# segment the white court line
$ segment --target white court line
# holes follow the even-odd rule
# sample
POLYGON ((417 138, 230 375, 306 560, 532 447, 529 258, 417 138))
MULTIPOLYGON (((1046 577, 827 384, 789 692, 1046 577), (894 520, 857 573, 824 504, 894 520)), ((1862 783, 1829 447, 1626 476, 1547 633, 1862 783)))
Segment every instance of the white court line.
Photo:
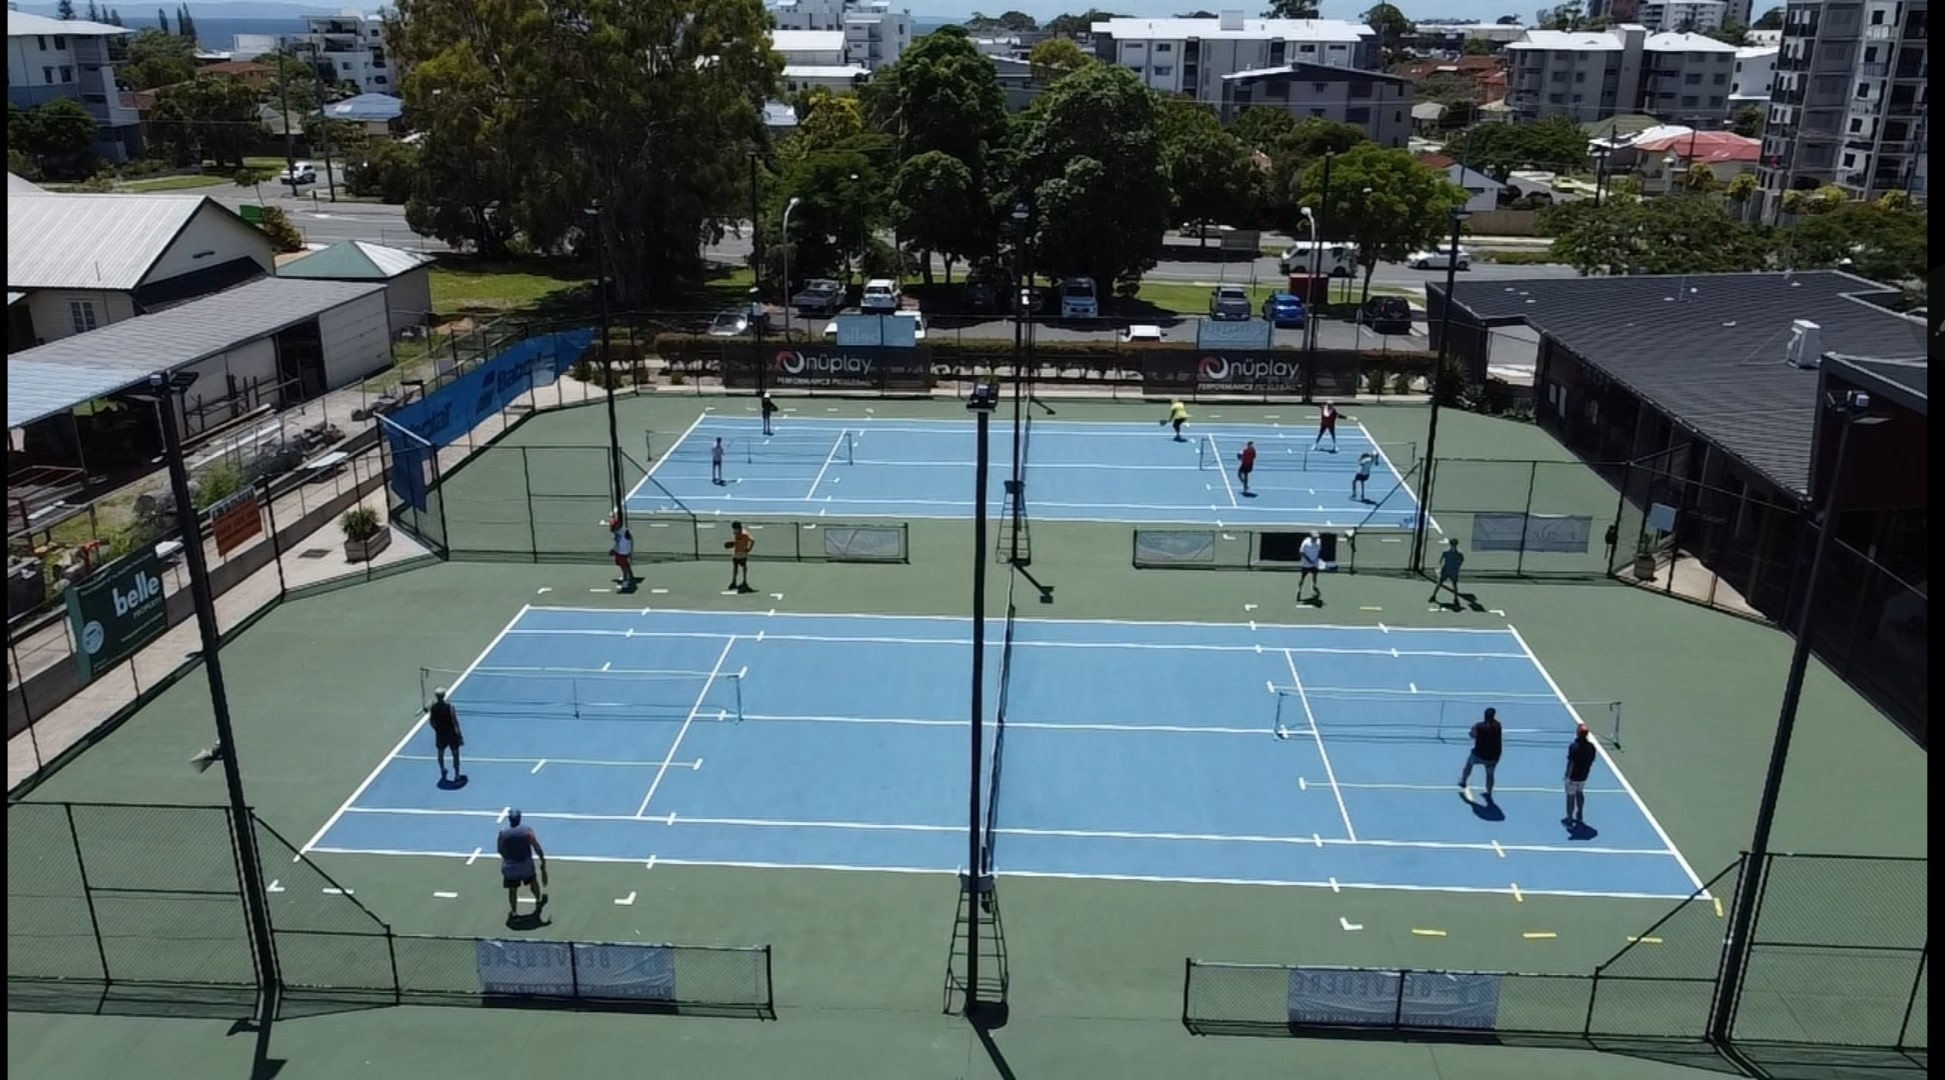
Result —
MULTIPOLYGON (((1387 632, 1370 625, 1344 624, 1285 624, 1264 622, 1258 624, 1262 629, 1309 633, 1317 631, 1338 631, 1362 633, 1422 633, 1430 635, 1508 635, 1512 627, 1391 627, 1387 632)), ((1023 624, 1079 625, 1112 627, 1137 626, 1212 628, 1241 631, 1242 624, 1211 621, 1028 617, 1017 620, 1023 624)), ((920 614, 780 612, 775 617, 805 619, 950 622, 969 624, 967 616, 920 614)), ((530 610, 635 617, 633 613, 614 608, 570 605, 533 605, 530 610)), ((716 618, 739 613, 705 609, 656 608, 656 615, 704 616, 716 618)))
MULTIPOLYGON (((1001 877, 1195 884, 1206 884, 1422 892, 1442 892, 1506 896, 1505 886, 1484 887, 1264 879, 1096 874, 1038 871, 1002 870, 1001 877)), ((945 876, 959 877, 959 867, 862 866, 849 864, 677 859, 657 856, 656 865, 777 870, 803 870, 945 876)), ((1684 901, 1699 899, 1691 893, 1653 893, 1523 889, 1525 895, 1599 899, 1677 900, 1684 901)), ((326 854, 445 858, 464 857, 464 853, 424 850, 343 848, 318 848, 326 854)), ((555 861, 600 864, 638 864, 643 861, 637 857, 558 855, 549 857, 555 861)))
POLYGON ((670 747, 657 773, 635 815, 638 819, 645 813, 672 763, 675 755, 707 699, 708 694, 738 639, 732 635, 728 640, 670 747))
MULTIPOLYGON (((1598 753, 1666 848, 1665 854, 1672 856, 1703 898, 1710 899, 1705 885, 1676 846, 1666 831, 1629 782, 1600 739, 1591 739, 1598 753)), ((1509 623, 1506 629, 1520 644, 1534 666, 1545 680, 1562 706, 1566 708, 1578 723, 1585 723, 1574 705, 1567 697, 1516 628, 1509 623)))
MULTIPOLYGON (((1129 642, 1015 641, 1016 647, 1056 649, 1259 653, 1262 649, 1253 645, 1229 645, 1129 642)), ((848 643, 969 647, 970 639, 893 636, 792 634, 765 634, 765 642, 848 643)), ((716 639, 725 636, 719 632, 691 631, 648 631, 560 628, 532 628, 513 631, 520 636, 598 636, 640 638, 716 639)), ((1390 657, 1435 657, 1477 659, 1524 659, 1520 654, 1461 652, 1436 650, 1342 649, 1315 647, 1295 647, 1280 651, 1311 654, 1350 655, 1376 655, 1390 657)), ((1493 699, 1517 698, 1520 694, 1483 694, 1469 692, 1453 696, 1477 696, 1493 699)), ((1354 694, 1373 695, 1382 692, 1368 688, 1347 688, 1354 694)), ((1551 695, 1525 695, 1550 699, 1551 695)))
MULTIPOLYGON (((1177 734, 1244 735, 1260 738, 1266 733, 1260 728, 1177 725, 1153 725, 1022 721, 1009 719, 1006 726, 1051 731, 1086 731, 1119 733, 1123 732, 1177 734)), ((744 714, 747 722, 785 723, 789 722, 960 728, 969 727, 969 719, 940 719, 909 717, 865 717, 801 714, 744 714)))
MULTIPOLYGON (((1436 793, 1449 796, 1454 789, 1453 785, 1446 783, 1436 784, 1343 782, 1337 785, 1345 789, 1418 792, 1436 793)), ((1541 794, 1558 797, 1563 792, 1559 786, 1545 787, 1532 787, 1499 785, 1494 788, 1496 794, 1541 794)), ((1607 789, 1587 789, 1586 795, 1623 795, 1628 794, 1623 788, 1607 789)))
MULTIPOLYGON (((368 788, 393 759, 399 756, 426 723, 429 712, 422 710, 417 719, 393 748, 351 793, 345 801, 326 821, 300 850, 300 854, 309 852, 368 788)), ((510 621, 496 634, 486 647, 448 687, 448 695, 455 691, 531 609, 531 605, 523 605, 510 621)))
POLYGON ((660 456, 648 464, 643 477, 627 494, 624 500, 624 506, 633 502, 640 491, 649 484, 651 478, 663 463, 670 459, 675 451, 708 416, 707 412, 699 413, 697 417, 660 456))
POLYGON ((836 454, 844 445, 845 438, 850 434, 849 429, 842 429, 834 439, 831 448, 812 481, 803 499, 807 501, 814 496, 834 460, 836 454))
POLYGON ((1326 776, 1340 810, 1349 840, 1356 843, 1357 837, 1342 792, 1339 787, 1321 734, 1318 730, 1308 697, 1303 688, 1294 657, 1288 649, 1284 654, 1303 708, 1312 730, 1326 776))
POLYGON ((1391 458, 1375 440, 1370 438, 1369 432, 1360 422, 1357 427, 1365 436, 1398 483, 1399 488, 1407 492, 1412 501, 1416 513, 1422 513, 1431 529, 1443 535, 1444 531, 1438 524, 1428 507, 1420 505, 1418 501, 1418 491, 1411 488, 1391 458))
POLYGON ((1228 471, 1224 466, 1224 462, 1217 444, 1213 435, 1204 436, 1208 441, 1211 452, 1215 456, 1216 468, 1222 478, 1225 490, 1232 507, 1241 508, 1229 479, 1228 471))
MULTIPOLYGON (((664 763, 660 760, 614 760, 549 757, 543 760, 551 766, 638 768, 660 768, 664 763)), ((543 759, 534 758, 497 757, 466 755, 465 760, 470 763, 485 764, 532 765, 543 759)), ((396 759, 429 762, 439 760, 435 755, 399 754, 396 759)), ((700 767, 700 759, 671 762, 670 767, 696 769, 700 767)))
MULTIPOLYGON (((1492 852, 1494 844, 1441 841, 1389 840, 1283 836, 1011 827, 998 829, 999 834, 1048 838, 1221 843, 1492 852)), ((661 817, 523 810, 523 820, 622 822, 669 827, 682 826, 940 834, 964 833, 964 824, 950 825, 739 818, 678 817, 671 821, 661 817)), ((1668 855, 1664 849, 1638 849, 1575 845, 1535 845, 1505 844, 1502 850, 1523 853, 1577 854, 1659 858, 1668 855)), ((431 817, 498 818, 497 810, 355 807, 352 813, 431 817)))

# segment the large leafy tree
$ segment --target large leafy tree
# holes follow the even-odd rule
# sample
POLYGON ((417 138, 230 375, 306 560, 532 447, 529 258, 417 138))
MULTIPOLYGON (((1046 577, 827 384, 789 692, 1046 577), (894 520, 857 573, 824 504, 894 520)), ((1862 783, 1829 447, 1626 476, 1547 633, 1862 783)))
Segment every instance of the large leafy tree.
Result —
MULTIPOLYGON (((1323 235, 1356 243, 1357 260, 1364 272, 1364 289, 1368 296, 1372 275, 1378 262, 1402 262, 1413 252, 1438 244, 1449 232, 1452 212, 1465 204, 1468 192, 1448 180, 1444 171, 1420 164, 1406 151, 1364 143, 1336 156, 1332 161, 1327 215, 1318 219, 1323 235)), ((1322 161, 1305 169, 1297 191, 1299 204, 1323 215, 1326 201, 1322 161)))
POLYGON ((1050 37, 1035 45, 1029 55, 1030 72, 1034 81, 1044 86, 1050 86, 1065 76, 1100 61, 1095 57, 1082 49, 1070 38, 1050 37))
POLYGON ((1527 168, 1566 171, 1583 169, 1588 162, 1587 135, 1580 127, 1565 117, 1553 117, 1531 124, 1484 124, 1474 127, 1463 136, 1447 145, 1447 152, 1462 159, 1470 167, 1502 180, 1513 170, 1527 168))
POLYGON ((1366 132, 1359 126, 1316 118, 1305 118, 1296 122, 1278 135, 1268 154, 1270 162, 1264 202, 1272 217, 1288 229, 1298 227, 1298 204, 1303 177, 1312 166, 1322 161, 1326 155, 1340 155, 1370 141, 1366 132))
POLYGON ((764 139, 758 105, 773 94, 782 63, 769 48, 768 21, 759 0, 564 0, 539 6, 518 0, 402 0, 386 37, 406 74, 402 89, 408 112, 423 134, 420 183, 407 215, 452 239, 478 241, 483 250, 503 249, 516 238, 532 250, 553 250, 600 227, 616 301, 638 306, 700 280, 701 242, 709 226, 746 201, 747 153, 764 139), (582 212, 595 199, 602 209, 593 219, 582 212))
POLYGON ((1055 17, 1047 22, 1043 28, 1051 35, 1066 37, 1075 37, 1091 33, 1093 23, 1105 21, 1117 17, 1109 12, 1093 8, 1078 14, 1063 14, 1055 17))
POLYGON ((116 66, 116 73, 136 90, 148 90, 190 81, 196 73, 195 42, 163 31, 144 29, 136 34, 128 46, 127 58, 116 66))
POLYGON ((1158 99, 1132 72, 1117 66, 1100 65, 1082 70, 1062 80, 1020 117, 1015 132, 1014 193, 1032 208, 1037 226, 1034 248, 1035 268, 1048 276, 1086 276, 1129 293, 1152 265, 1173 201, 1163 164, 1158 99))
POLYGON ((1314 19, 1318 17, 1319 7, 1317 0, 1272 0, 1270 7, 1263 12, 1263 17, 1273 19, 1314 19))
POLYGON ((1773 243, 1766 229, 1738 220, 1721 197, 1704 194, 1678 194, 1651 199, 1619 195, 1604 200, 1598 208, 1587 200, 1561 204, 1542 212, 1542 226, 1553 233, 1552 256, 1586 274, 1746 272, 1768 267, 1773 243))
POLYGON ((98 132, 98 124, 79 102, 69 99, 56 99, 29 111, 10 102, 8 132, 10 171, 16 153, 30 161, 29 171, 56 179, 76 179, 89 176, 96 163, 92 148, 98 132))
POLYGON ((1299 123, 1296 117, 1285 109, 1270 107, 1255 107, 1242 110, 1231 126, 1230 131, 1251 150, 1269 154, 1282 138, 1290 133, 1299 123))
POLYGON ((1797 268, 1842 267, 1879 282, 1897 284, 1922 279, 1928 270, 1928 213, 1899 192, 1874 202, 1848 201, 1825 212, 1802 216, 1789 230, 1782 247, 1789 264, 1797 268))
POLYGON ((1163 161, 1171 191, 1175 198, 1176 215, 1186 221, 1239 222, 1252 211, 1255 172, 1248 147, 1231 132, 1226 131, 1213 113, 1184 99, 1164 99, 1161 126, 1163 161))
POLYGON ((148 124, 155 140, 180 164, 198 164, 207 160, 223 168, 243 168, 245 151, 261 132, 256 93, 239 79, 218 75, 199 75, 188 82, 162 88, 156 92, 156 104, 148 124))
POLYGON ((891 208, 893 223, 901 239, 917 248, 926 256, 921 263, 923 278, 928 285, 933 281, 930 254, 937 251, 944 259, 948 284, 956 261, 979 254, 990 240, 980 225, 989 216, 986 199, 965 163, 943 152, 929 151, 903 161, 893 181, 891 208))
MULTIPOLYGON (((778 174, 770 187, 771 205, 766 208, 766 219, 780 222, 787 204, 792 198, 799 204, 791 214, 787 256, 793 281, 813 277, 844 276, 847 267, 862 260, 871 248, 870 237, 887 212, 884 179, 871 157, 853 145, 827 149, 792 146, 779 153, 778 174)), ((780 262, 787 255, 781 243, 772 248, 769 257, 780 262)))

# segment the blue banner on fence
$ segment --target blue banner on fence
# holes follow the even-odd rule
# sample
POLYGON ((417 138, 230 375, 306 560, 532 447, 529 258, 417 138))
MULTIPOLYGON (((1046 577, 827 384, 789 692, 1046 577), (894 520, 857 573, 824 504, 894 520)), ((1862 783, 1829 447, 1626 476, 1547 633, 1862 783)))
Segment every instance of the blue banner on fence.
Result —
POLYGON ((513 345, 441 389, 391 414, 389 419, 439 450, 460 438, 484 420, 504 410, 525 393, 553 383, 558 376, 580 360, 594 340, 595 330, 582 329, 536 336, 513 345))
POLYGON ((421 514, 428 509, 429 495, 435 477, 436 449, 410 432, 381 417, 380 428, 386 440, 390 456, 389 487, 398 501, 421 514))
POLYGON ((1403 972, 1395 970, 1295 968, 1289 972, 1288 1015, 1292 1024, 1388 1028, 1392 1027, 1491 1030, 1496 1022, 1500 983, 1498 974, 1482 973, 1403 972))
POLYGON ((481 940, 476 947, 477 970, 483 994, 565 999, 673 1002, 677 999, 674 950, 666 946, 624 944, 481 940))

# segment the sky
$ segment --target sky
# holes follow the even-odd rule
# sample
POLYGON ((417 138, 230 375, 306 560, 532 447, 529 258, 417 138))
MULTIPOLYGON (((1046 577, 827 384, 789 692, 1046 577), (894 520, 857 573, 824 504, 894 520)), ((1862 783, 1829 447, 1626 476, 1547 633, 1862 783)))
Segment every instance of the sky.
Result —
MULTIPOLYGON (((1122 0, 1089 4, 1078 0, 1011 0, 909 0, 908 5, 915 18, 965 18, 977 10, 993 16, 1007 10, 1020 10, 1042 21, 1065 12, 1079 12, 1095 7, 1134 17, 1168 17, 1198 10, 1217 11, 1240 8, 1249 17, 1259 17, 1268 4, 1265 0, 1226 0, 1122 0)), ((1421 22, 1442 18, 1468 18, 1489 22, 1505 14, 1517 14, 1527 22, 1543 4, 1531 0, 1524 5, 1488 0, 1395 0, 1408 18, 1421 22)), ((1376 0, 1322 0, 1321 18, 1354 20, 1376 0)))

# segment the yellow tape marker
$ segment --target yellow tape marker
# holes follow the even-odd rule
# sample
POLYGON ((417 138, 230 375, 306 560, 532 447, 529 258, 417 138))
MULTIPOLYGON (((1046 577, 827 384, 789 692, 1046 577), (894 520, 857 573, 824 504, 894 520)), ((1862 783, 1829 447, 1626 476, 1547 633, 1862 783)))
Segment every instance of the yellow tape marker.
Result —
POLYGON ((1715 913, 1718 918, 1724 918, 1724 911, 1721 899, 1718 897, 1713 899, 1713 904, 1715 913))
POLYGON ((1663 944, 1661 937, 1643 937, 1629 936, 1626 940, 1630 943, 1637 943, 1655 945, 1663 944))
POLYGON ((1523 903, 1523 896, 1517 884, 1512 882, 1511 887, 1512 894, 1516 902, 1523 903))
POLYGON ((1553 932, 1523 932, 1522 937, 1527 940, 1552 940, 1557 938, 1557 933, 1553 932))
POLYGON ((1443 938, 1447 936, 1447 932, 1443 930, 1433 929, 1423 929, 1415 928, 1411 931, 1414 936, 1443 938))

